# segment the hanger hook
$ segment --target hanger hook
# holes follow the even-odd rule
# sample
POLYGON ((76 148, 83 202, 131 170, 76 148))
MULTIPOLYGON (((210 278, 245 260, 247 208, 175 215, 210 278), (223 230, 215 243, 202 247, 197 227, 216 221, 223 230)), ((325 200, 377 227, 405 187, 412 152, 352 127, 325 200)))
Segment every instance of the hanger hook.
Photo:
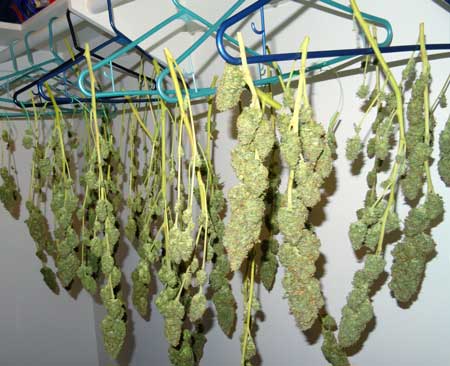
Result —
POLYGON ((62 63, 64 60, 57 54, 54 41, 53 24, 56 20, 57 19, 56 17, 52 17, 49 22, 48 24, 49 42, 48 40, 49 45, 49 49, 53 56, 57 59, 62 63))
POLYGON ((18 72, 17 60, 15 54, 14 50, 14 46, 17 42, 18 41, 14 41, 10 44, 9 45, 9 49, 13 66, 13 68, 15 72, 18 72))
POLYGON ((81 51, 81 47, 79 45, 74 28, 71 17, 71 11, 68 9, 66 13, 66 17, 68 24, 70 33, 72 40, 73 45, 74 47, 77 51, 81 51))
MULTIPOLYGON (((259 10, 260 13, 261 29, 257 29, 255 22, 252 22, 251 25, 252 31, 256 34, 261 36, 263 52, 263 55, 266 55, 267 51, 266 44, 266 36, 265 21, 264 6, 262 6, 259 10)), ((266 69, 265 71, 265 67, 260 64, 258 66, 260 78, 265 75, 266 69)))
POLYGON ((252 22, 251 25, 252 30, 255 34, 259 35, 263 35, 265 33, 265 29, 263 28, 260 30, 258 30, 256 25, 255 22, 252 22))
POLYGON ((34 31, 29 31, 25 34, 24 41, 25 47, 28 61, 32 67, 34 65, 34 61, 33 57, 29 44, 29 37, 33 32, 34 31))
POLYGON ((119 35, 123 35, 117 28, 115 24, 113 7, 112 4, 111 0, 107 0, 108 12, 108 16, 111 28, 112 28, 115 33, 119 35))

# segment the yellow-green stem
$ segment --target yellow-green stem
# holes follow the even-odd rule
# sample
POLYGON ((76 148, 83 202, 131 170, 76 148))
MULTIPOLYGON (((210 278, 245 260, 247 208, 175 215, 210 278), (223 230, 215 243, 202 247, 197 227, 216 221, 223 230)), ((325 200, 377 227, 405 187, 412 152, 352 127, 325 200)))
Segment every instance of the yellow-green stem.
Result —
POLYGON ((244 41, 241 32, 237 32, 237 38, 239 45, 240 52, 240 56, 242 61, 242 65, 241 67, 243 75, 244 80, 250 90, 252 96, 252 100, 251 105, 252 107, 260 109, 260 105, 257 91, 253 82, 248 65, 247 60, 244 41))
POLYGON ((248 292, 247 307, 246 319, 244 327, 244 335, 242 351, 241 360, 241 366, 245 366, 248 338, 250 334, 251 316, 253 296, 254 287, 255 265, 255 257, 253 254, 251 263, 250 280, 250 285, 249 283, 250 288, 248 292))
POLYGON ((431 115, 434 114, 435 111, 441 100, 445 95, 450 85, 450 74, 449 74, 443 86, 440 91, 438 96, 433 104, 431 108, 431 115))
MULTIPOLYGON (((379 64, 385 74, 394 93, 396 98, 396 114, 399 126, 400 134, 397 155, 404 155, 406 147, 404 118, 402 94, 395 78, 383 57, 383 56, 378 47, 378 45, 371 33, 367 23, 363 18, 355 0, 350 0, 354 15, 357 20, 376 56, 379 64)), ((385 231, 385 227, 389 211, 395 200, 395 196, 397 184, 399 163, 396 161, 393 167, 390 182, 390 194, 387 206, 382 219, 382 226, 376 253, 381 254, 385 231)))
POLYGON ((137 109, 131 101, 130 97, 126 97, 129 102, 130 107, 137 121, 144 132, 149 139, 150 139, 153 144, 154 142, 153 137, 149 130, 148 129, 140 115, 137 109))
POLYGON ((60 109, 48 84, 44 83, 52 103, 53 107, 55 111, 55 127, 58 133, 58 136, 60 144, 62 160, 62 171, 64 179, 65 181, 66 179, 65 173, 66 163, 66 158, 65 154, 64 143, 60 121, 62 114, 60 109))
MULTIPOLYGON (((376 255, 380 255, 382 253, 383 247, 383 242, 384 240, 386 223, 389 215, 389 213, 395 202, 395 194, 396 192, 395 187, 395 183, 394 185, 391 189, 387 205, 382 218, 381 226, 381 230, 378 242, 376 251, 376 255)), ((398 164, 396 163, 394 167, 394 172, 393 177, 396 179, 398 168, 398 164)))
POLYGON ((388 80, 395 95, 397 104, 397 117, 399 125, 400 133, 400 140, 405 142, 404 118, 402 94, 395 78, 387 64, 380 50, 376 41, 372 35, 369 28, 368 23, 364 19, 357 5, 356 0, 350 0, 354 15, 357 20, 377 58, 378 61, 388 80))
MULTIPOLYGON (((306 69, 307 51, 309 43, 309 37, 305 37, 302 43, 301 48, 301 53, 302 55, 300 67, 299 75, 298 89, 294 106, 294 111, 290 123, 289 128, 298 136, 299 124, 299 116, 302 103, 301 104, 302 100, 310 105, 306 98, 302 95, 306 94, 306 69)), ((291 169, 289 175, 287 194, 288 204, 288 208, 292 208, 292 193, 294 181, 295 174, 293 169, 291 169)))
POLYGON ((95 85, 96 81, 95 76, 93 72, 92 63, 91 59, 90 54, 89 44, 86 43, 85 47, 85 51, 84 53, 88 67, 89 75, 90 79, 91 95, 91 122, 94 126, 95 135, 94 135, 97 154, 98 167, 99 173, 99 183, 103 182, 102 160, 100 148, 100 134, 98 126, 97 112, 96 95, 95 85))

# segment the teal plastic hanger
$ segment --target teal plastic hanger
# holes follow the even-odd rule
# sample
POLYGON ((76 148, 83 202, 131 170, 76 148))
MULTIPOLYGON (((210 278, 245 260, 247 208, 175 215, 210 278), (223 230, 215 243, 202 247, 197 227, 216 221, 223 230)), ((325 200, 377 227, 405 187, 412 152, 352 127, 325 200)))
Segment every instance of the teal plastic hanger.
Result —
POLYGON ((34 32, 30 31, 24 36, 24 41, 27 58, 30 66, 19 70, 17 65, 17 61, 14 50, 15 41, 9 47, 14 72, 0 77, 0 81, 4 81, 0 86, 0 90, 8 91, 10 85, 18 82, 23 79, 24 80, 29 79, 31 74, 36 73, 46 73, 48 70, 44 67, 53 64, 59 64, 63 62, 62 58, 57 53, 54 46, 53 23, 57 18, 52 18, 49 22, 48 26, 49 38, 48 45, 49 43, 49 48, 52 58, 41 62, 37 64, 34 63, 32 52, 29 46, 29 36, 34 32))
MULTIPOLYGON (((237 8, 245 2, 245 0, 238 0, 227 10, 225 14, 213 24, 208 21, 196 13, 180 4, 179 0, 171 0, 177 10, 175 14, 169 17, 148 31, 131 43, 110 55, 110 56, 92 66, 94 71, 108 65, 112 61, 125 54, 137 45, 150 37, 176 20, 181 19, 187 21, 195 21, 205 26, 207 30, 193 45, 179 56, 175 61, 179 64, 191 55, 198 47, 204 43, 207 38, 217 30, 221 23, 235 12, 237 8)), ((129 90, 119 91, 115 90, 109 91, 99 91, 95 93, 98 98, 105 98, 127 96, 162 96, 167 102, 176 102, 175 94, 174 90, 163 91, 160 86, 160 90, 129 90)), ((78 84, 82 93, 87 96, 91 96, 90 90, 86 80, 88 76, 88 70, 84 70, 79 74, 78 84)), ((190 93, 196 98, 211 95, 211 88, 199 88, 192 90, 191 88, 190 93)), ((164 78, 170 73, 167 66, 158 77, 157 82, 162 85, 164 78)), ((237 45, 237 41, 231 37, 224 35, 227 40, 237 45)), ((248 50, 252 55, 258 55, 254 51, 248 50)))
MULTIPOLYGON (((386 46, 390 44, 392 40, 392 25, 385 19, 371 15, 371 14, 364 13, 363 15, 365 19, 372 23, 376 24, 386 30, 386 38, 379 46, 386 46)), ((309 72, 321 69, 350 59, 353 56, 341 56, 315 64, 309 67, 306 71, 309 72)), ((163 79, 167 74, 168 71, 164 70, 164 71, 157 80, 157 88, 162 98, 168 102, 176 102, 176 99, 170 95, 174 91, 165 91, 163 87, 163 79)), ((204 88, 193 91, 189 90, 191 99, 213 95, 214 95, 217 89, 211 88, 204 88)), ((347 13, 352 14, 352 9, 337 2, 332 0, 318 0, 332 7, 347 13)), ((274 76, 272 77, 263 78, 254 81, 255 85, 260 86, 279 83, 279 76, 274 76)), ((286 73, 279 75, 284 79, 285 79, 294 75, 298 75, 298 71, 293 73, 286 73)), ((229 40, 229 36, 223 35, 226 40, 229 40)), ((196 46, 195 42, 192 47, 196 46)), ((252 25, 252 29, 256 26, 252 25)))
MULTIPOLYGON (((33 112, 26 109, 17 107, 13 100, 11 99, 0 97, 0 103, 3 105, 0 105, 0 119, 5 119, 30 120, 33 115, 33 112)), ((83 108, 79 107, 74 109, 64 108, 60 108, 61 112, 65 115, 77 115, 83 112, 83 108)), ((45 109, 45 111, 39 110, 39 117, 46 117, 50 118, 55 116, 55 111, 51 109, 51 103, 48 103, 48 109, 45 109)))
MULTIPOLYGON (((370 14, 364 13, 363 16, 366 20, 379 26, 386 30, 386 37, 384 41, 380 43, 380 47, 389 45, 392 41, 392 27, 388 20, 370 14)), ((332 59, 315 64, 306 69, 307 72, 315 71, 352 58, 352 56, 340 56, 332 59)), ((163 87, 163 78, 167 75, 167 71, 165 69, 156 82, 156 86, 162 98, 168 102, 176 102, 175 98, 169 95, 169 91, 165 91, 163 87)), ((215 94, 216 90, 215 88, 202 88, 201 90, 189 91, 191 99, 213 95, 215 94)), ((352 9, 349 7, 332 0, 318 0, 321 2, 341 11, 351 14, 353 13, 352 9)), ((279 76, 274 76, 272 77, 263 78, 254 81, 255 85, 260 86, 279 83, 279 76)), ((285 79, 294 75, 298 75, 298 72, 294 72, 293 74, 289 73, 280 74, 282 78, 285 79)), ((229 37, 223 34, 224 39, 229 40, 229 37)), ((193 48, 197 45, 194 43, 193 48)))
MULTIPOLYGON (((14 87, 23 83, 26 83, 50 71, 45 67, 53 64, 60 65, 64 60, 57 54, 54 42, 53 27, 53 23, 58 18, 54 17, 48 22, 48 32, 49 36, 48 40, 49 50, 52 57, 46 60, 36 64, 33 57, 33 53, 29 45, 29 36, 34 32, 32 31, 27 32, 24 38, 25 51, 29 65, 29 66, 19 70, 17 65, 17 61, 14 50, 14 46, 17 41, 12 43, 9 47, 13 68, 13 72, 0 78, 3 82, 0 86, 0 91, 8 96, 14 87)), ((0 113, 0 116, 5 117, 17 118, 22 117, 27 117, 27 112, 19 109, 17 112, 4 112, 0 113)), ((14 103, 13 98, 8 98, 4 95, 0 100, 4 104, 10 105, 14 103)), ((71 113, 77 110, 68 109, 64 112, 71 113)), ((67 80, 61 80, 66 84, 67 80)), ((51 111, 46 114, 51 115, 51 111)))
MULTIPOLYGON (((381 47, 389 45, 391 42, 393 37, 391 24, 385 19, 371 15, 364 12, 363 16, 366 20, 379 26, 386 30, 386 38, 380 45, 381 47)), ((309 72, 333 65, 334 64, 342 62, 352 58, 352 56, 341 56, 315 64, 309 67, 306 71, 309 72)), ((167 90, 166 92, 163 87, 163 78, 167 75, 167 71, 165 69, 164 71, 157 80, 157 88, 162 98, 168 102, 176 102, 175 98, 170 96, 167 90)), ((200 90, 189 91, 191 99, 213 95, 217 91, 213 88, 204 88, 200 90)), ((319 1, 344 12, 352 14, 352 9, 337 2, 332 0, 319 0, 319 1)), ((263 78, 254 81, 255 85, 260 86, 279 83, 279 76, 272 76, 274 77, 263 78)), ((293 74, 289 73, 280 74, 282 78, 285 79, 294 75, 298 75, 298 72, 294 72, 293 74)), ((228 36, 223 33, 223 38, 229 40, 228 36)), ((194 43, 193 47, 195 51, 196 42, 194 43)), ((255 27, 253 23, 252 27, 255 31, 255 27)), ((264 37, 265 35, 265 28, 264 30, 264 37)))
MULTIPOLYGON (((29 46, 29 36, 33 33, 30 31, 25 35, 24 40, 25 50, 28 62, 31 66, 18 70, 17 61, 14 50, 14 46, 17 41, 12 43, 9 47, 13 68, 13 72, 0 78, 3 82, 0 86, 0 92, 4 92, 8 96, 12 87, 22 81, 27 82, 31 79, 35 78, 39 75, 45 74, 49 71, 44 67, 53 64, 60 64, 65 61, 57 54, 55 46, 53 28, 53 23, 58 18, 54 17, 48 22, 48 30, 49 36, 48 40, 49 50, 52 56, 51 58, 42 62, 35 64, 32 51, 29 46)), ((5 119, 30 119, 30 112, 23 108, 19 108, 15 103, 13 98, 7 98, 5 95, 0 98, 0 109, 4 109, 0 113, 0 118, 5 119)), ((73 115, 81 113, 84 107, 80 105, 73 108, 61 108, 61 113, 73 115)), ((55 115, 55 112, 51 110, 51 107, 49 103, 49 109, 44 111, 40 111, 40 116, 45 117, 51 117, 55 115)), ((61 80, 66 88, 68 81, 62 78, 61 80)), ((59 87, 57 84, 55 87, 59 87)))
MULTIPOLYGON (((177 19, 194 20, 199 22, 209 29, 184 52, 175 60, 179 64, 187 58, 212 34, 216 32, 221 23, 227 19, 245 0, 236 1, 228 10, 216 23, 212 24, 189 9, 180 4, 178 0, 171 0, 177 9, 177 13, 163 21, 130 44, 93 66, 94 71, 106 65, 111 61, 127 53, 132 47, 146 39, 177 19)), ((174 90, 164 90, 164 80, 170 71, 166 68, 162 72, 157 79, 157 91, 151 90, 144 90, 106 91, 97 93, 97 97, 139 96, 150 96, 159 95, 166 101, 173 104, 177 101, 174 95, 174 90)), ((379 44, 383 46, 389 45, 392 40, 392 25, 385 19, 368 14, 364 14, 365 19, 380 26, 386 30, 386 37, 384 41, 379 44)), ((216 88, 196 88, 194 89, 189 89, 190 98, 193 99, 206 97, 215 94, 216 88)), ((347 60, 352 57, 346 56, 338 57, 319 63, 315 64, 308 68, 308 71, 320 70, 325 67, 347 60)), ((85 86, 88 70, 83 70, 79 76, 78 85, 83 94, 87 96, 91 95, 87 87, 85 86)), ((338 3, 332 0, 318 0, 324 3, 344 12, 351 14, 352 12, 351 8, 338 3)), ((254 81, 256 85, 259 86, 278 83, 280 77, 274 76, 254 81)), ((237 41, 231 37, 225 34, 224 38, 231 43, 236 45, 237 41)), ((288 73, 280 75, 284 79, 292 75, 288 73)), ((255 51, 247 50, 251 55, 258 55, 255 51)))

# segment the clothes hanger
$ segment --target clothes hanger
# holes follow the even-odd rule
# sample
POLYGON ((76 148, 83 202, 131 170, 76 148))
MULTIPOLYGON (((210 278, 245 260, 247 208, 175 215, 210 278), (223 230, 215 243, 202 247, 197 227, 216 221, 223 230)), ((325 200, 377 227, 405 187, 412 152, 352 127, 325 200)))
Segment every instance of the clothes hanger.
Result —
MULTIPOLYGON (((258 30, 253 22, 251 26, 254 32, 262 36, 263 50, 263 55, 255 55, 248 57, 262 60, 269 55, 266 55, 266 49, 265 45, 266 35, 264 23, 264 17, 263 6, 257 7, 253 4, 230 18, 231 19, 239 19, 232 23, 234 24, 244 18, 249 14, 257 10, 260 10, 262 29, 258 30), (245 15, 239 15, 243 13, 245 15)), ((387 20, 368 14, 364 14, 367 19, 379 25, 386 30, 386 40, 381 44, 389 44, 392 39, 392 28, 390 24, 387 20)), ((349 58, 347 57, 340 57, 335 59, 326 61, 316 64, 307 71, 317 70, 335 63, 341 62, 349 58)), ((267 78, 261 78, 255 81, 255 85, 260 86, 279 82, 279 77, 277 76, 267 78)), ((222 46, 224 38, 228 39, 225 32, 229 27, 224 28, 224 24, 229 20, 224 20, 220 26, 216 34, 216 40, 220 38, 222 46)), ((199 93, 190 93, 191 98, 213 95, 215 92, 215 88, 205 88, 199 93)), ((170 98, 164 91, 162 87, 162 81, 157 77, 157 87, 160 94, 167 102, 175 102, 175 98, 170 98)), ((351 9, 331 0, 319 0, 333 7, 350 13, 351 9)), ((282 77, 290 77, 292 74, 287 73, 282 75, 282 77)), ((252 62, 261 64, 265 62, 252 62)), ((161 77, 166 76, 162 72, 161 77)), ((260 74, 262 73, 261 66, 260 67, 260 74)))
MULTIPOLYGON (((236 65, 240 65, 241 61, 240 57, 233 57, 226 49, 224 43, 224 35, 227 29, 262 8, 273 0, 259 0, 223 22, 218 31, 216 37, 216 45, 219 53, 224 60, 228 63, 236 65)), ((308 58, 323 58, 334 57, 333 59, 324 61, 310 66, 305 70, 308 72, 321 69, 347 60, 353 57, 365 54, 338 52, 343 50, 338 50, 334 51, 308 51, 308 58)), ((301 58, 301 53, 283 53, 281 54, 269 54, 258 56, 248 56, 247 59, 248 64, 258 64, 292 60, 296 60, 301 58)), ((362 13, 364 19, 382 28, 386 31, 386 38, 378 46, 385 47, 391 43, 393 36, 392 27, 388 20, 366 13, 362 13)), ((284 79, 293 75, 289 73, 285 73, 279 76, 275 76, 254 81, 255 85, 260 86, 271 84, 278 83, 280 76, 284 79)), ((333 0, 317 0, 320 2, 346 13, 352 14, 352 9, 333 0)), ((299 73, 294 71, 293 76, 299 73)))
MULTIPOLYGON (((176 19, 188 16, 190 19, 198 21, 208 27, 208 31, 175 60, 179 64, 192 54, 209 36, 217 30, 219 25, 241 5, 246 0, 237 1, 215 24, 211 24, 200 17, 189 9, 180 4, 178 0, 171 0, 177 9, 177 13, 156 26, 134 41, 135 44, 140 43, 162 28, 166 26, 176 19)), ((158 77, 156 83, 158 94, 166 101, 172 103, 176 102, 173 90, 164 90, 163 81, 169 73, 169 69, 167 67, 158 77)), ((100 92, 96 94, 100 97, 109 97, 126 95, 133 96, 156 95, 155 91, 130 90, 124 91, 116 91, 100 92)), ((215 88, 197 88, 189 90, 190 98, 192 99, 205 97, 215 94, 215 88)), ((388 44, 392 38, 392 26, 385 20, 380 18, 367 15, 371 20, 380 24, 386 29, 387 34, 386 39, 383 44, 388 44)), ((94 70, 106 65, 108 60, 114 59, 126 53, 131 46, 131 44, 112 54, 112 55, 94 67, 94 70)), ((79 78, 79 87, 83 94, 89 96, 90 92, 86 86, 87 70, 83 70, 79 78)), ((340 58, 333 61, 326 61, 316 65, 314 69, 318 69, 343 60, 348 58, 340 58)), ((262 86, 268 80, 274 83, 280 80, 276 76, 267 79, 257 80, 262 86)), ((235 40, 227 35, 223 31, 220 38, 225 39, 234 44, 238 44, 235 40)), ((259 54, 249 49, 249 53, 254 57, 259 54)), ((332 2, 334 6, 343 9, 339 3, 332 2)), ((349 13, 350 8, 344 7, 349 13)))
MULTIPOLYGON (((227 18, 240 6, 246 1, 244 0, 236 0, 233 4, 219 20, 212 24, 201 16, 184 6, 180 4, 179 0, 171 0, 176 9, 176 13, 162 21, 131 43, 107 57, 93 66, 93 70, 95 71, 107 65, 110 61, 122 56, 135 46, 139 44, 170 24, 178 19, 182 19, 186 21, 195 21, 206 27, 207 31, 184 52, 175 60, 179 64, 188 58, 199 46, 203 44, 208 37, 217 30, 223 20, 227 18)), ((169 73, 169 68, 165 66, 156 81, 157 90, 132 90, 116 91, 118 90, 96 92, 97 97, 142 96, 160 96, 168 102, 172 103, 176 102, 175 94, 175 90, 164 90, 163 82, 169 73)), ((88 84, 86 80, 88 76, 88 70, 83 70, 80 74, 78 81, 79 88, 86 97, 91 95, 88 84)), ((213 94, 216 90, 209 88, 195 88, 189 90, 192 99, 207 96, 213 94)), ((224 38, 237 45, 237 41, 225 34, 224 38)), ((248 50, 252 54, 257 55, 256 51, 248 50)))
MULTIPOLYGON (((78 52, 73 61, 81 60, 77 64, 85 60, 84 54, 85 49, 80 46, 74 29, 70 14, 72 13, 69 9, 66 14, 67 20, 69 25, 69 29, 74 47, 78 52)), ((110 0, 108 0, 108 13, 110 21, 110 25, 116 34, 114 42, 121 44, 127 44, 132 41, 128 38, 116 27, 113 16, 113 9, 110 0)), ((50 97, 46 93, 45 82, 53 78, 63 71, 59 70, 53 70, 37 82, 38 91, 41 97, 46 101, 50 101, 50 97)), ((109 62, 108 65, 112 75, 112 69, 116 69, 136 78, 139 79, 142 75, 128 68, 114 62, 109 62)), ((75 100, 78 102, 91 102, 90 98, 77 97, 71 96, 66 94, 66 98, 55 97, 56 104, 66 104, 75 100)), ((101 45, 95 48, 91 52, 91 56, 99 60, 104 60, 104 57, 97 54, 97 51, 110 44, 108 40, 105 46, 101 45)), ((129 102, 129 100, 124 98, 116 99, 106 99, 100 98, 97 100, 106 103, 122 103, 129 102)), ((134 47, 149 60, 153 60, 155 59, 140 47, 134 47)), ((151 89, 155 89, 155 81, 151 76, 146 76, 148 82, 151 89)), ((132 101, 138 102, 142 101, 146 102, 149 100, 135 100, 132 101)))
MULTIPOLYGON (((0 90, 4 90, 8 95, 12 89, 14 84, 17 84, 23 81, 28 81, 39 77, 33 74, 38 74, 36 75, 47 73, 48 71, 45 67, 52 63, 56 64, 60 64, 64 61, 57 53, 54 45, 53 28, 53 24, 56 18, 51 18, 48 24, 49 40, 48 42, 49 48, 52 58, 36 64, 34 61, 33 53, 29 45, 28 38, 33 32, 27 32, 24 38, 25 51, 29 65, 31 66, 19 70, 17 64, 17 59, 14 50, 14 45, 17 41, 10 45, 10 54, 14 72, 1 78, 3 80, 7 80, 0 86, 0 90)), ((8 107, 3 106, 8 112, 0 112, 0 117, 5 118, 29 118, 29 113, 22 107, 18 110, 12 110, 9 106, 13 104, 17 106, 13 98, 0 97, 0 103, 8 105, 8 107)), ((61 110, 65 113, 78 113, 79 109, 66 109, 61 110)), ((47 111, 41 115, 50 116, 55 114, 51 111, 47 111)))
POLYGON ((61 57, 56 53, 53 42, 53 33, 52 29, 53 23, 57 18, 52 18, 49 23, 49 50, 53 58, 48 59, 36 64, 33 58, 32 52, 29 46, 28 38, 33 32, 31 31, 26 33, 24 37, 24 44, 28 62, 30 66, 23 68, 19 71, 17 64, 17 59, 14 50, 14 46, 17 41, 10 44, 9 47, 13 68, 13 72, 7 75, 0 77, 0 81, 4 81, 0 86, 0 90, 9 92, 11 84, 17 83, 22 80, 25 80, 30 77, 29 75, 36 72, 42 74, 48 72, 48 71, 45 67, 51 64, 61 64, 63 61, 61 57))
MULTIPOLYGON (((0 103, 5 103, 7 106, 0 106, 0 119, 17 119, 22 120, 24 119, 29 120, 32 112, 24 108, 20 108, 15 104, 13 100, 5 98, 0 97, 0 103)), ((75 115, 79 114, 83 112, 82 108, 68 109, 70 108, 61 108, 61 113, 69 115, 75 115)), ((55 112, 50 108, 47 110, 38 112, 40 117, 55 117, 55 112)), ((46 106, 50 107, 50 104, 46 105, 46 106)))
MULTIPOLYGON (((259 0, 224 22, 220 28, 217 34, 216 42, 219 53, 226 62, 237 65, 241 64, 240 58, 231 56, 225 49, 223 41, 223 33, 230 27, 273 0, 259 0)), ((354 56, 368 55, 373 54, 372 48, 359 48, 357 49, 343 49, 319 51, 308 51, 308 58, 316 58, 339 57, 339 59, 330 60, 327 64, 327 66, 333 63, 339 62, 354 56)), ((290 53, 274 54, 258 56, 250 56, 246 59, 249 64, 258 63, 272 62, 293 60, 297 60, 301 58, 301 53, 290 53)), ((419 45, 387 46, 385 42, 389 39, 388 45, 390 43, 389 34, 388 39, 380 44, 380 51, 384 53, 410 51, 419 50, 419 45)), ((332 0, 319 0, 320 2, 331 5, 347 12, 352 13, 351 8, 340 4, 332 0)), ((450 49, 450 44, 427 44, 426 47, 429 50, 443 50, 450 49)), ((363 13, 367 20, 380 24, 385 23, 382 19, 363 13)), ((317 66, 312 66, 312 68, 317 68, 317 66)), ((390 35, 392 39, 392 32, 390 35)))
MULTIPOLYGON (((50 80, 63 74, 69 70, 73 71, 75 66, 78 65, 85 60, 84 54, 84 50, 78 52, 73 58, 64 62, 43 76, 35 80, 26 86, 16 91, 13 97, 14 101, 18 106, 28 108, 32 106, 31 103, 20 100, 20 96, 36 86, 42 98, 48 102, 51 99, 46 94, 44 84, 50 80)), ((114 37, 104 42, 93 49, 91 53, 94 57, 97 56, 97 52, 113 43, 126 44, 132 42, 118 30, 114 23, 114 19, 112 13, 112 8, 110 0, 108 0, 108 9, 110 22, 113 29, 118 32, 114 37)), ((55 96, 56 103, 60 105, 68 104, 89 103, 92 99, 81 97, 78 95, 67 95, 63 97, 55 96)), ((98 102, 107 103, 128 103, 130 100, 123 98, 98 98, 98 102)), ((117 66, 118 69, 127 73, 132 76, 137 76, 138 74, 132 70, 123 66, 119 66, 112 62, 108 64, 111 68, 117 66)), ((153 57, 143 50, 139 48, 135 47, 143 56, 152 61, 153 57)), ((68 20, 71 31, 71 37, 75 35, 69 12, 68 20)), ((34 105, 40 107, 44 106, 45 102, 39 102, 34 105)), ((153 82, 153 86, 155 81, 149 77, 149 82, 153 82)), ((75 42, 79 48, 78 43, 75 36, 75 42)))

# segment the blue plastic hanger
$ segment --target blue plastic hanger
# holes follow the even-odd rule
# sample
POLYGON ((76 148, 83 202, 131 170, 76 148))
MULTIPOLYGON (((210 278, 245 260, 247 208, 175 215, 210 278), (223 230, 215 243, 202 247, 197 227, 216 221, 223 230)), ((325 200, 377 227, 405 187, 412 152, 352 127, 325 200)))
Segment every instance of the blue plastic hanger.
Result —
MULTIPOLYGON (((75 47, 80 51, 75 55, 74 59, 70 59, 64 62, 57 67, 38 79, 35 80, 23 88, 17 90, 13 97, 16 104, 22 107, 31 107, 31 103, 19 100, 20 95, 36 86, 41 97, 46 101, 50 101, 50 97, 46 94, 45 83, 54 78, 59 77, 85 60, 84 51, 78 44, 70 17, 70 11, 67 11, 67 17, 70 31, 75 47)), ((113 9, 110 0, 107 0, 108 4, 108 12, 111 25, 116 34, 113 38, 109 39, 96 47, 91 51, 91 55, 97 58, 104 59, 96 53, 114 42, 122 45, 131 43, 131 40, 118 30, 114 22, 113 9)), ((66 97, 55 96, 55 100, 58 105, 85 103, 89 103, 92 99, 80 96, 70 95, 66 92, 66 97)), ((97 98, 98 102, 115 104, 116 103, 128 103, 129 99, 123 98, 97 98)), ((118 69, 127 73, 138 78, 139 74, 130 69, 112 62, 108 62, 109 67, 118 69)), ((139 47, 135 47, 144 57, 153 62, 153 57, 149 54, 139 47)), ((148 77, 150 85, 154 88, 155 82, 152 78, 148 77)), ((45 102, 35 103, 37 108, 43 106, 45 102)))
MULTIPOLYGON (((240 57, 233 57, 226 51, 223 40, 223 35, 227 29, 241 20, 270 2, 272 0, 259 0, 224 22, 217 33, 216 43, 219 53, 225 61, 231 64, 238 65, 242 63, 240 57)), ((344 49, 320 51, 308 51, 308 58, 316 58, 339 57, 321 64, 312 66, 307 70, 317 69, 326 66, 357 56, 374 54, 372 48, 361 48, 357 49, 344 49)), ((392 30, 388 22, 380 18, 367 14, 363 13, 363 16, 370 21, 383 26, 388 32, 387 39, 380 44, 380 51, 384 53, 411 51, 420 49, 418 45, 410 45, 387 47, 390 43, 392 38, 392 30)), ((249 64, 260 63, 268 63, 280 61, 296 60, 301 58, 301 53, 290 53, 274 54, 258 56, 250 56, 246 59, 249 64)), ((352 13, 352 8, 340 4, 332 0, 318 0, 324 3, 330 5, 347 12, 352 13)), ((443 50, 450 49, 450 44, 429 44, 425 46, 429 50, 443 50)), ((266 83, 276 82, 277 77, 254 81, 256 85, 262 85, 266 83)))
MULTIPOLYGON (((199 47, 204 43, 206 39, 218 29, 223 20, 227 18, 243 4, 245 0, 238 0, 213 24, 191 10, 180 4, 179 0, 172 0, 172 2, 178 11, 152 28, 134 41, 93 66, 93 70, 95 71, 107 65, 110 61, 122 56, 134 47, 178 19, 183 19, 187 21, 195 21, 206 27, 207 31, 175 60, 179 64, 187 58, 199 47)), ((156 81, 157 90, 146 90, 102 91, 96 92, 97 97, 140 96, 160 96, 168 102, 173 103, 177 101, 174 95, 176 93, 172 90, 164 90, 163 82, 170 72, 166 66, 158 77, 156 81)), ((215 93, 215 89, 207 88, 197 88, 188 90, 192 99, 208 96, 215 93)), ((83 70, 80 74, 78 83, 80 89, 84 95, 89 96, 91 95, 88 84, 85 79, 88 77, 88 70, 83 70)), ((223 35, 226 39, 236 45, 237 41, 227 35, 223 35)), ((257 55, 256 52, 249 50, 251 54, 257 55)))
MULTIPOLYGON (((240 65, 241 61, 240 57, 235 57, 228 53, 225 47, 223 36, 228 28, 249 16, 251 14, 261 9, 273 0, 258 0, 230 18, 223 22, 217 33, 216 40, 217 49, 222 58, 228 63, 236 65, 240 65)), ((305 70, 308 72, 318 70, 331 65, 345 61, 355 56, 361 55, 365 53, 348 54, 334 51, 308 51, 308 58, 321 58, 334 57, 336 58, 312 65, 305 70)), ((259 56, 248 56, 246 61, 250 64, 260 63, 270 63, 280 61, 296 60, 301 58, 301 53, 293 53, 271 54, 259 56)), ((385 47, 391 43, 393 36, 391 24, 385 19, 366 13, 362 13, 363 17, 370 22, 375 24, 385 29, 386 33, 386 37, 384 41, 380 43, 380 47, 385 47)), ((319 1, 332 7, 347 13, 352 14, 352 9, 337 2, 332 0, 319 0, 319 1)), ((255 85, 260 86, 279 82, 279 76, 274 76, 254 81, 255 85)), ((284 78, 291 76, 287 73, 280 76, 284 78)))
MULTIPOLYGON (((255 55, 255 52, 249 52, 253 55, 248 57, 251 59, 260 59, 261 61, 252 63, 264 63, 264 58, 271 55, 266 55, 266 49, 265 44, 266 34, 264 22, 264 18, 263 5, 267 3, 267 0, 261 5, 259 5, 260 1, 251 5, 230 18, 231 19, 237 19, 233 24, 244 18, 255 11, 260 10, 262 26, 261 30, 257 29, 254 23, 252 25, 252 30, 256 33, 262 36, 263 48, 263 55, 255 55)), ((367 14, 363 14, 367 19, 382 26, 387 32, 386 38, 383 44, 389 44, 392 39, 392 28, 390 24, 387 20, 367 14)), ((216 41, 220 38, 222 46, 224 39, 230 40, 229 39, 225 32, 229 27, 223 27, 230 20, 223 20, 216 33, 216 41)), ((325 61, 315 65, 307 70, 308 71, 317 70, 329 65, 343 61, 350 57, 340 57, 333 60, 325 61)), ((190 91, 190 98, 209 96, 215 94, 216 89, 210 88, 203 88, 200 93, 190 91)), ((164 91, 162 87, 162 79, 158 78, 157 81, 157 87, 160 94, 167 102, 176 102, 176 98, 170 97, 164 91)), ((279 82, 279 78, 275 75, 274 77, 264 78, 255 81, 255 85, 263 85, 277 83, 279 82)), ((351 9, 331 0, 319 0, 341 10, 351 13, 351 9)), ((284 74, 282 76, 288 77, 291 74, 284 74)), ((166 76, 163 72, 160 77, 166 76)))

